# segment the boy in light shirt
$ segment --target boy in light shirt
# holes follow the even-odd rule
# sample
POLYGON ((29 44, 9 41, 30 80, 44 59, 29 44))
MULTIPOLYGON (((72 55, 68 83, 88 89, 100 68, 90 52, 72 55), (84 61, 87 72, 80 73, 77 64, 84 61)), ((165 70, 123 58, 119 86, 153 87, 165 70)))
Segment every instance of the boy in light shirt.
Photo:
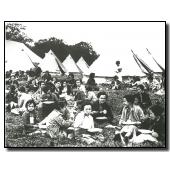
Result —
POLYGON ((84 103, 83 106, 83 110, 79 113, 78 114, 75 119, 74 126, 75 128, 90 129, 94 128, 94 124, 93 117, 91 115, 92 111, 92 107, 90 103, 90 101, 89 103, 88 101, 84 103))

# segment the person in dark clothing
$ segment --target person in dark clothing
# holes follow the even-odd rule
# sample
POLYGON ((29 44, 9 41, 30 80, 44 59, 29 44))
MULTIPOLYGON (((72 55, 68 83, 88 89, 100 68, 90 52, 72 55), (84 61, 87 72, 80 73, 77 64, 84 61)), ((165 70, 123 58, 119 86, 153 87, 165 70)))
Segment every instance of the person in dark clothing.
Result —
POLYGON ((36 76, 35 75, 35 74, 32 68, 31 68, 29 72, 29 76, 32 77, 36 76))
POLYGON ((111 123, 112 123, 113 119, 113 115, 112 110, 110 105, 106 102, 108 97, 106 93, 104 92, 99 92, 97 96, 98 97, 98 101, 94 102, 92 106, 92 112, 93 110, 92 114, 93 113, 92 115, 94 119, 95 126, 102 127, 103 127, 111 123))
POLYGON ((42 120, 43 119, 53 110, 56 103, 58 103, 58 100, 57 96, 53 93, 51 91, 47 86, 43 86, 45 87, 42 87, 42 94, 40 98, 40 103, 38 105, 39 118, 42 120))
POLYGON ((46 85, 48 88, 49 89, 53 92, 55 91, 55 85, 50 81, 51 82, 47 82, 46 85))
POLYGON ((55 88, 54 92, 58 98, 60 98, 61 90, 61 82, 58 80, 57 79, 54 83, 55 88))
POLYGON ((49 72, 50 71, 46 71, 44 75, 43 74, 42 79, 46 82, 50 82, 48 81, 52 80, 52 78, 49 72))
POLYGON ((72 88, 74 88, 76 83, 76 79, 75 81, 73 73, 69 73, 68 77, 66 81, 67 81, 67 85, 68 85, 72 88))
POLYGON ((96 90, 97 86, 97 85, 94 78, 95 77, 95 73, 90 73, 89 78, 86 84, 86 87, 92 87, 93 90, 96 90))
POLYGON ((159 141, 165 142, 165 118, 163 112, 164 114, 164 109, 159 105, 158 104, 151 106, 148 110, 149 115, 148 119, 147 119, 141 124, 141 128, 143 129, 147 129, 153 131, 152 136, 156 137, 158 140, 159 141))
POLYGON ((139 100, 139 104, 142 109, 143 109, 144 113, 146 113, 146 110, 152 105, 151 100, 148 93, 145 92, 144 87, 143 85, 138 85, 138 93, 135 95, 138 96, 139 100))
POLYGON ((6 94, 6 103, 8 104, 7 109, 7 111, 11 111, 11 109, 17 106, 18 100, 18 92, 17 94, 16 89, 14 85, 11 85, 10 88, 9 92, 6 94))
POLYGON ((18 102, 18 95, 16 91, 16 89, 14 85, 11 85, 10 88, 9 92, 6 97, 6 102, 9 103, 12 101, 16 103, 18 102))
POLYGON ((121 80, 120 82, 118 76, 114 76, 112 82, 111 81, 112 87, 113 90, 117 90, 121 89, 121 80))
POLYGON ((10 78, 11 75, 9 71, 6 71, 6 72, 5 76, 6 74, 5 78, 10 78))
POLYGON ((61 84, 61 89, 60 87, 61 92, 61 96, 63 94, 69 95, 72 94, 72 90, 70 86, 71 85, 67 85, 69 84, 65 81, 64 80, 61 84))
POLYGON ((34 72, 36 77, 40 77, 40 76, 42 72, 41 68, 39 67, 35 67, 34 72))

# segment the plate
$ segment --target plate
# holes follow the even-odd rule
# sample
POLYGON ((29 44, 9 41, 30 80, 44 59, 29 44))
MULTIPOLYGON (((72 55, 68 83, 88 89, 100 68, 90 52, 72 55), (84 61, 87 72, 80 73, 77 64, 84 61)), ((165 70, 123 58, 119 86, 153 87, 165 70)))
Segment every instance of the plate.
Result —
POLYGON ((51 104, 55 102, 53 101, 45 101, 42 103, 47 104, 51 104))
POLYGON ((91 135, 87 134, 82 134, 82 137, 87 138, 91 137, 91 135))
POLYGON ((70 127, 66 130, 73 131, 74 131, 74 127, 70 127))
POLYGON ((106 128, 117 128, 119 126, 108 125, 106 126, 104 127, 106 128))
POLYGON ((138 129, 138 131, 144 134, 151 134, 153 132, 150 130, 142 129, 138 129))
POLYGON ((106 120, 108 118, 106 117, 96 117, 97 120, 106 120))
POLYGON ((98 132, 102 132, 102 129, 98 128, 91 128, 93 129, 89 129, 88 132, 94 133, 98 132))
POLYGON ((142 123, 140 122, 124 122, 121 124, 126 125, 137 125, 142 123))
POLYGON ((46 129, 48 127, 45 125, 39 125, 39 128, 42 129, 46 129))

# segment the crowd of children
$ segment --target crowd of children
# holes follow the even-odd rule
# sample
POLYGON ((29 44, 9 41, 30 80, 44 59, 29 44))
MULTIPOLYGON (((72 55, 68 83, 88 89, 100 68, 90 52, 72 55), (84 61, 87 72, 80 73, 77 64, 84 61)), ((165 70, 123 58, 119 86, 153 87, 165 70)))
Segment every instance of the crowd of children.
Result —
MULTIPOLYGON (((87 83, 83 84, 81 79, 74 79, 74 74, 69 74, 69 76, 62 79, 56 77, 52 77, 48 71, 42 75, 37 71, 36 73, 32 72, 27 72, 25 73, 21 71, 14 74, 10 70, 6 74, 6 88, 5 92, 6 96, 6 111, 21 116, 23 120, 24 130, 27 135, 46 134, 52 138, 56 138, 60 136, 71 138, 76 137, 77 132, 83 130, 82 134, 88 131, 101 132, 102 129, 109 126, 115 128, 115 140, 120 140, 124 146, 128 146, 131 143, 138 143, 146 141, 159 142, 157 141, 165 142, 165 118, 164 109, 159 104, 153 105, 145 85, 136 83, 131 86, 136 86, 136 91, 135 95, 130 94, 123 97, 121 115, 118 125, 113 123, 115 118, 112 110, 112 106, 107 102, 108 98, 107 92, 100 88, 98 86, 95 81, 95 74, 91 74, 87 83), (72 103, 72 107, 67 103, 72 103)), ((120 89, 119 82, 116 77, 114 80, 115 84, 113 89, 120 89)))

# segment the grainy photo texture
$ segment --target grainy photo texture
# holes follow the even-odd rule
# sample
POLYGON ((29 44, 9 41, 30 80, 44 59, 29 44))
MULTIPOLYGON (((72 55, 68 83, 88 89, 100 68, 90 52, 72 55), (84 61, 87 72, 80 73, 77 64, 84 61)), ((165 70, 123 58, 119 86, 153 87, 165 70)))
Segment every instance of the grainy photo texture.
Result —
POLYGON ((5 148, 76 148, 152 148, 166 148, 166 115, 165 84, 166 80, 165 61, 165 30, 166 22, 4 22, 5 36, 4 44, 5 50, 5 114, 5 148))

